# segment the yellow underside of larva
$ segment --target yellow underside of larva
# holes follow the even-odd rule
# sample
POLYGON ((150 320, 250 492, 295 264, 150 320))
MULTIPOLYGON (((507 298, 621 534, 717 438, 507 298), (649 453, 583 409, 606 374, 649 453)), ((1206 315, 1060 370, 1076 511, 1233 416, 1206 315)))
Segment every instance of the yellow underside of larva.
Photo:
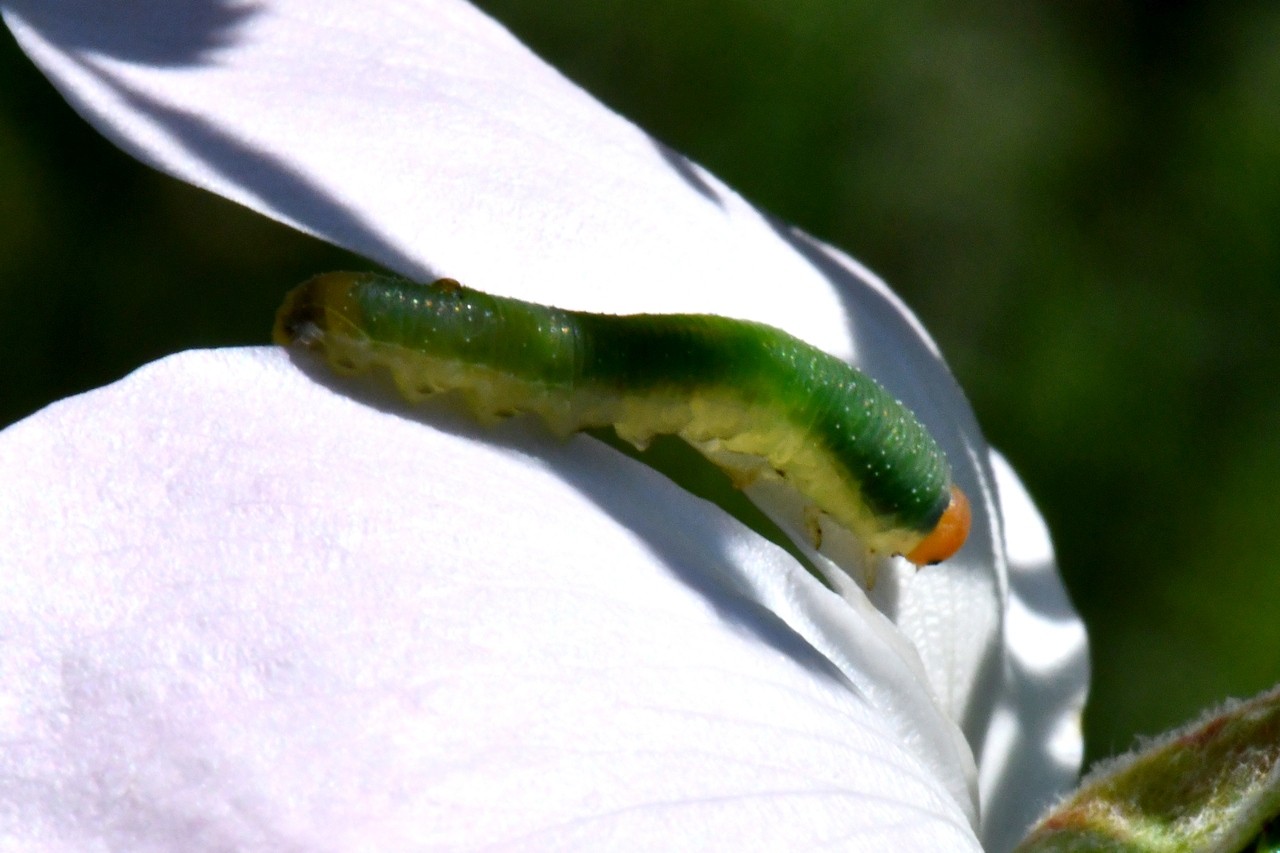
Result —
POLYGON ((766 404, 746 405, 731 389, 713 388, 693 393, 656 391, 619 393, 616 389, 588 386, 567 390, 523 379, 483 366, 430 356, 406 348, 330 334, 323 343, 328 363, 341 372, 354 373, 385 366, 403 397, 414 402, 442 392, 457 392, 482 423, 492 423, 520 412, 536 413, 557 435, 566 436, 583 428, 613 426, 619 436, 642 450, 655 435, 673 434, 683 438, 729 475, 739 489, 760 480, 785 481, 805 499, 809 539, 820 547, 819 514, 825 514, 857 536, 871 554, 908 554, 924 537, 920 532, 889 527, 865 506, 858 491, 835 459, 781 411, 774 411, 766 404))

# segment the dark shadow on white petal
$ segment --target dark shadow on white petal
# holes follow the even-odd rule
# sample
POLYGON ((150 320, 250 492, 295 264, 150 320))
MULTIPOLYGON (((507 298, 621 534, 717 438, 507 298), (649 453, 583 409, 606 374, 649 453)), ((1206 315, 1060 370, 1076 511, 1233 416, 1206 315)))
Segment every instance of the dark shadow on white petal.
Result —
MULTIPOLYGON (((325 239, 405 274, 425 281, 438 277, 381 236, 379 232, 330 195, 325 189, 272 154, 251 148, 197 114, 172 109, 132 89, 91 63, 83 62, 84 66, 114 89, 137 110, 158 124, 189 153, 229 181, 265 202, 267 207, 284 215, 325 239)), ((117 139, 117 143, 129 150, 127 140, 117 139)), ((145 152, 134 151, 135 155, 145 160, 145 152)))
POLYGON ((15 12, 40 31, 41 35, 68 53, 88 53, 141 64, 168 67, 202 65, 216 62, 218 52, 234 45, 244 24, 261 10, 261 5, 251 0, 93 0, 5 0, 0 6, 15 12))
MULTIPOLYGON (((628 459, 626 465, 609 464, 607 472, 602 471, 600 457, 571 453, 533 416, 518 416, 493 428, 482 426, 453 395, 440 395, 412 405, 397 396, 388 378, 377 374, 351 377, 337 376, 318 359, 304 352, 290 351, 290 358, 298 368, 317 383, 378 410, 420 423, 424 429, 432 429, 506 448, 543 462, 546 468, 573 485, 621 525, 646 543, 656 562, 704 598, 730 627, 777 651, 825 681, 860 695, 862 694, 830 660, 761 603, 748 597, 731 579, 740 569, 728 541, 712 542, 707 528, 684 532, 672 523, 674 514, 664 505, 658 506, 643 497, 659 474, 628 459)), ((618 453, 602 444, 597 445, 604 456, 618 453)))
MULTIPOLYGON (((1053 749, 1065 724, 1071 724, 1061 713, 1019 714, 1018 710, 1032 704, 1041 708, 1066 709, 1079 705, 1082 691, 1087 684, 1090 667, 1087 646, 1081 644, 1079 654, 1062 655, 1056 666, 1034 672, 1014 655, 1005 655, 1005 711, 1018 721, 1011 741, 1004 750, 1009 760, 996 785, 987 794, 988 811, 983 815, 985 840, 997 849, 1011 847, 1030 828, 1027 819, 1052 804, 1053 794, 1045 802, 1027 804, 1025 792, 1029 780, 1037 780, 1036 790, 1047 789, 1038 780, 1046 776, 1068 779, 1078 771, 1074 761, 1054 754, 1053 749)), ((1039 565, 1025 565, 1010 573, 1011 597, 1029 609, 1034 607, 1037 621, 1053 623, 1064 635, 1070 625, 1078 625, 1078 618, 1053 566, 1042 561, 1039 565)), ((980 754, 981 744, 975 744, 975 754, 980 754)))
POLYGON ((594 501, 621 525, 643 538, 660 563, 712 604, 723 619, 737 629, 768 645, 823 679, 837 682, 849 689, 855 689, 833 663, 761 603, 745 596, 743 590, 730 583, 727 576, 736 574, 735 559, 726 543, 720 542, 710 548, 703 544, 708 537, 705 528, 691 531, 672 524, 672 514, 665 506, 655 506, 653 502, 635 499, 635 494, 642 494, 643 478, 637 478, 637 489, 631 489, 618 478, 604 480, 587 459, 574 464, 557 463, 555 471, 594 501), (686 555, 699 550, 705 551, 704 560, 690 561, 686 555), (709 566, 720 566, 719 570, 709 570, 709 566), (688 547, 679 547, 682 539, 688 547))
POLYGON ((705 179, 696 165, 686 157, 658 140, 650 137, 650 140, 661 157, 684 182, 702 196, 718 206, 723 208, 723 200, 717 190, 705 179))
MULTIPOLYGON (((24 19, 88 73, 164 131, 174 143, 213 172, 289 221, 320 237, 405 274, 424 279, 436 277, 390 242, 375 228, 350 211, 322 185, 276 155, 250 147, 245 141, 229 134, 198 113, 176 109, 137 90, 111 71, 103 59, 166 67, 217 64, 219 51, 234 46, 246 24, 266 7, 257 0, 0 0, 4 9, 24 19)), ((126 151, 154 166, 165 168, 128 138, 112 132, 111 123, 89 119, 126 151)))

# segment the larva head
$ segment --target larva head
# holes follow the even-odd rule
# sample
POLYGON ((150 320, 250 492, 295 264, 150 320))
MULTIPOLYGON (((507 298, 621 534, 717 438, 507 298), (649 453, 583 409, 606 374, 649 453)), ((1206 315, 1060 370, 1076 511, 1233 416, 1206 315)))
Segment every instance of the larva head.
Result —
POLYGON ((969 502, 965 494, 954 484, 951 488, 951 500, 932 531, 911 551, 905 555, 908 560, 918 566, 932 565, 943 561, 954 555, 966 541, 971 526, 971 511, 969 502))
POLYGON ((282 347, 298 344, 311 349, 323 349, 325 335, 335 328, 346 329, 356 325, 353 318, 357 316, 358 309, 351 300, 352 289, 363 278, 362 274, 337 272, 315 276, 289 292, 277 313, 273 330, 273 341, 282 347))

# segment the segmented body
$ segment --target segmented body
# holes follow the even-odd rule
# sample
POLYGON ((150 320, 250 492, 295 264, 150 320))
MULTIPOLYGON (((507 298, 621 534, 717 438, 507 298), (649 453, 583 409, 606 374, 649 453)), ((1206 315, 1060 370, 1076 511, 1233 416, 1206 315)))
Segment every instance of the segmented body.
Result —
POLYGON ((961 545, 968 528, 967 502, 952 484, 947 460, 923 425, 874 380, 842 361, 771 326, 709 315, 604 315, 560 309, 482 293, 445 278, 426 285, 374 274, 334 273, 315 277, 290 293, 276 318, 275 341, 320 350, 333 368, 348 373, 384 366, 406 398, 415 399, 445 391, 460 391, 478 416, 487 420, 519 412, 535 412, 559 433, 612 425, 620 436, 642 448, 655 434, 678 434, 731 474, 740 486, 758 477, 782 477, 817 508, 854 533, 872 552, 904 554, 919 565, 944 559, 961 545))

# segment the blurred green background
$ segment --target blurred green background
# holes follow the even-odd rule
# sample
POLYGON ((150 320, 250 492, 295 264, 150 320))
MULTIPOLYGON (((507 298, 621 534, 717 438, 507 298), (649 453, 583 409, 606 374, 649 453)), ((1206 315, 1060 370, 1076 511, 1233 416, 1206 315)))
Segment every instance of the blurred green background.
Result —
MULTIPOLYGON (((993 443, 1004 450, 1038 499, 1055 534, 1063 574, 1091 630, 1095 678, 1086 724, 1090 759, 1114 753, 1226 696, 1252 694, 1280 680, 1280 560, 1272 552, 1280 517, 1280 344, 1280 7, 1270 3, 1040 2, 933 3, 916 0, 576 0, 556 3, 491 0, 483 4, 570 77, 779 216, 846 249, 880 273, 914 307, 947 354, 993 443)), ((348 265, 341 253, 137 165, 78 119, 3 33, 0 51, 0 424, 10 423, 61 397, 112 381, 148 360, 191 347, 263 343, 283 289, 316 271, 348 265)))

